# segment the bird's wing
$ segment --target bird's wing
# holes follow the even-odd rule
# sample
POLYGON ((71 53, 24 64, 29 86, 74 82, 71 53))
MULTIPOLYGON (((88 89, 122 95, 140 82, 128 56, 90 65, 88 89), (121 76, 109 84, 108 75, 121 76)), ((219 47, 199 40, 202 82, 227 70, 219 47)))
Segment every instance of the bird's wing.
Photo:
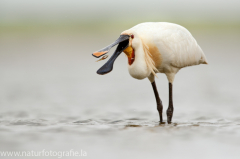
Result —
POLYGON ((171 23, 163 22, 149 22, 145 23, 142 23, 137 25, 132 28, 131 29, 139 33, 144 40, 152 41, 158 48, 166 63, 171 63, 172 66, 178 67, 180 68, 188 66, 200 64, 200 63, 207 64, 206 58, 202 50, 194 38, 189 31, 185 28, 179 25, 171 23))
POLYGON ((207 63, 206 60, 205 56, 202 50, 194 38, 188 30, 183 27, 176 25, 178 26, 171 26, 170 28, 166 28, 160 33, 162 38, 161 42, 162 50, 166 53, 164 54, 168 54, 171 65, 175 66, 180 68, 188 66, 195 65, 202 63, 207 63))

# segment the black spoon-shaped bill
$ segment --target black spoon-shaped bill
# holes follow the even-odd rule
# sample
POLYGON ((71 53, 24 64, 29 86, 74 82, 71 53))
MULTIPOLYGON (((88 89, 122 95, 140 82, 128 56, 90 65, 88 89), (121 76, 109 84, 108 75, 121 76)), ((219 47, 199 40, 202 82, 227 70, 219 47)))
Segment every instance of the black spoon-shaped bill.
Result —
POLYGON ((119 43, 118 47, 117 48, 111 57, 97 72, 97 74, 103 75, 108 73, 112 71, 114 62, 116 59, 122 52, 123 51, 128 47, 129 41, 130 40, 126 40, 124 41, 119 43))

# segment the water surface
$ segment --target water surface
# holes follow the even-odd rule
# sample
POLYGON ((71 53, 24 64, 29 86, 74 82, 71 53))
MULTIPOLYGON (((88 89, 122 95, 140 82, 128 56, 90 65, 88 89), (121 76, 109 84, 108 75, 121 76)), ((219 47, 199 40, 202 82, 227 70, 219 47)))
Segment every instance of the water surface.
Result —
MULTIPOLYGON (((199 158, 234 159, 239 157, 240 133, 240 106, 239 71, 237 71, 240 66, 239 62, 240 36, 232 34, 214 33, 205 34, 193 33, 204 51, 210 64, 185 68, 178 73, 173 86, 174 115, 172 124, 159 124, 154 95, 150 84, 147 79, 139 81, 130 77, 127 70, 127 59, 123 54, 117 59, 112 72, 104 76, 98 76, 95 71, 107 61, 97 62, 91 53, 107 45, 116 39, 118 35, 105 37, 92 35, 88 36, 65 36, 13 37, 0 37, 0 103, 1 107, 0 114, 0 150, 11 151, 20 151, 33 150, 37 151, 46 150, 66 151, 72 149, 79 151, 84 149, 87 153, 87 158, 152 158, 199 158)), ((168 84, 165 75, 159 74, 156 82, 164 107, 164 120, 166 120, 166 111, 168 104, 168 84)))

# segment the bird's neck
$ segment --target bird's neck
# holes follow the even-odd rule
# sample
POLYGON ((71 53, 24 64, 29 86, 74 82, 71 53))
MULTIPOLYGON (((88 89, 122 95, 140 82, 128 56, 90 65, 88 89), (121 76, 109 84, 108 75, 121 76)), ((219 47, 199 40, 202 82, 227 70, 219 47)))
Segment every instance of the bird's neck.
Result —
POLYGON ((139 79, 143 79, 149 76, 151 72, 149 70, 146 63, 145 59, 145 55, 142 44, 140 44, 140 46, 134 49, 135 53, 135 58, 134 62, 130 65, 128 67, 130 75, 134 78, 139 79))

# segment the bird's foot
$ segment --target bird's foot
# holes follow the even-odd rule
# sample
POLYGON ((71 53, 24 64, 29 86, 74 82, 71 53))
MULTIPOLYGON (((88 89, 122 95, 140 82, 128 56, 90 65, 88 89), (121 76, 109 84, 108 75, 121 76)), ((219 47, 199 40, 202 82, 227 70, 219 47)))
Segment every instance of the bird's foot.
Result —
POLYGON ((159 120, 159 125, 165 125, 166 122, 160 121, 159 120))
POLYGON ((167 120, 168 124, 171 124, 172 122, 173 110, 172 109, 168 109, 167 112, 167 120))

